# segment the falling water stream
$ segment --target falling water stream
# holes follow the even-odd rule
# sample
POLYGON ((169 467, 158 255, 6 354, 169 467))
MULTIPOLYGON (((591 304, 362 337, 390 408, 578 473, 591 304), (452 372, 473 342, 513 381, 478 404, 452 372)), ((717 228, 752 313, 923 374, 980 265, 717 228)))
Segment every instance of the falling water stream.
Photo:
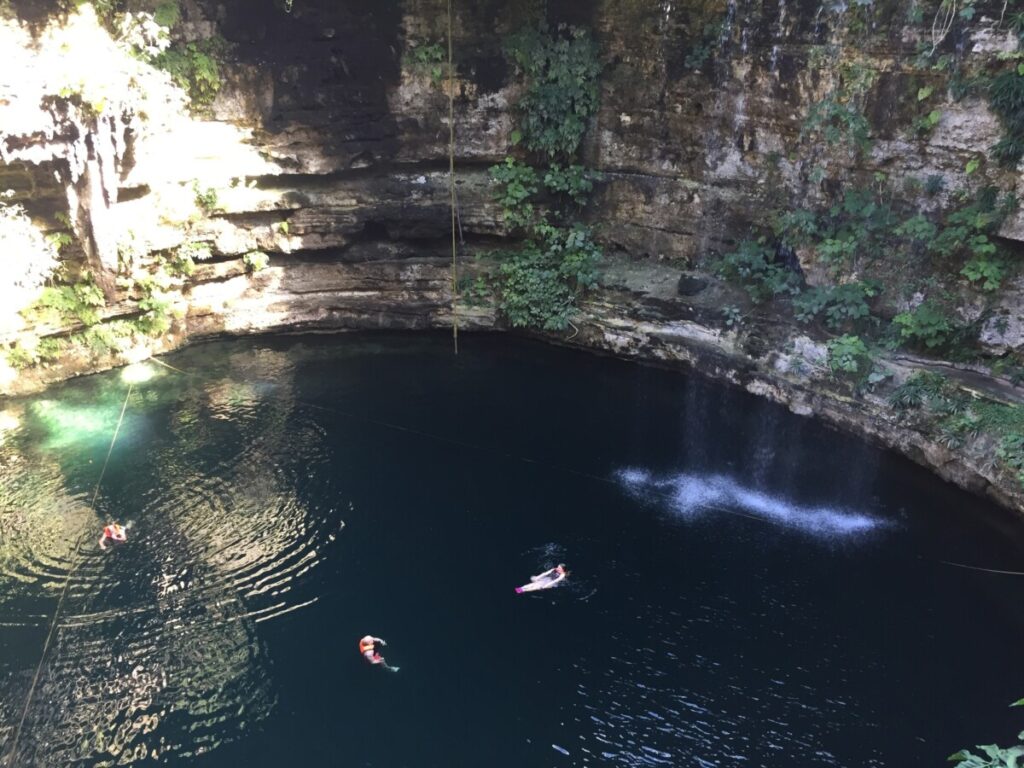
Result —
POLYGON ((685 375, 498 336, 467 336, 456 359, 443 336, 286 337, 210 343, 164 358, 177 371, 150 362, 151 380, 136 384, 93 511, 89 503, 127 389, 118 372, 88 377, 0 407, 0 745, 8 765, 380 766, 926 766, 970 744, 1012 740, 1024 721, 1007 703, 1024 695, 1017 671, 1024 618, 1023 579, 969 570, 949 563, 1022 570, 1024 525, 897 457, 743 393, 685 375), (518 596, 512 588, 558 561, 571 569, 564 587, 518 596), (384 638, 395 674, 364 664, 356 643, 367 632, 384 638), (111 519, 130 524, 128 543, 101 552, 98 532, 111 519), (68 588, 45 659, 40 654, 65 582, 68 588))

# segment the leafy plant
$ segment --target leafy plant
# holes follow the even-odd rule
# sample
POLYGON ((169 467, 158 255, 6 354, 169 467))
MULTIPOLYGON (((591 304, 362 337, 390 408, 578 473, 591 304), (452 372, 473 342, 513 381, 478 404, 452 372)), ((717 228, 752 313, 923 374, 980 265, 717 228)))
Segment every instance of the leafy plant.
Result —
POLYGON ((948 343, 956 329, 954 323, 939 304, 931 300, 926 300, 913 309, 896 315, 893 319, 893 323, 897 330, 902 341, 915 345, 922 345, 929 349, 940 347, 948 343))
POLYGON ((856 374, 864 371, 869 366, 870 356, 866 345, 859 336, 851 335, 844 335, 830 340, 827 344, 828 356, 828 365, 833 373, 840 372, 850 374, 856 374))
POLYGON ((901 385, 895 389, 889 398, 890 405, 899 411, 917 409, 930 404, 934 408, 936 403, 949 399, 953 390, 946 378, 939 374, 925 371, 918 371, 913 374, 901 385))
POLYGON ((193 107, 204 107, 211 104, 219 92, 222 85, 218 62, 228 45, 220 38, 210 38, 205 40, 182 44, 176 43, 152 59, 155 66, 166 71, 177 84, 188 93, 193 107))
POLYGON ((999 288, 1006 273, 1006 265, 1002 260, 977 257, 969 261, 959 273, 965 276, 971 283, 980 283, 981 290, 991 292, 999 288))
POLYGON ((1010 66, 991 80, 988 91, 989 103, 992 109, 998 116, 1003 126, 1004 135, 991 150, 993 156, 1003 167, 1011 167, 1016 165, 1024 155, 1024 65, 1012 61, 1010 66))
POLYGON ((794 295, 799 292, 800 279, 796 274, 774 261, 774 250, 766 245, 765 238, 755 240, 745 240, 740 243, 737 250, 723 256, 712 264, 712 268, 720 277, 741 284, 754 302, 760 303, 782 294, 794 295))
POLYGON ((579 293, 596 285, 596 265, 600 257, 600 250, 592 240, 588 228, 577 225, 567 230, 555 227, 541 227, 540 238, 527 240, 521 250, 500 252, 502 282, 500 308, 514 327, 537 327, 547 330, 561 330, 567 327, 579 293))
POLYGON ((495 199, 502 206, 504 221, 513 227, 524 227, 533 223, 535 219, 535 209, 531 199, 539 190, 539 177, 535 168, 517 161, 511 157, 507 157, 503 163, 493 166, 489 170, 492 180, 499 185, 499 192, 495 199))
POLYGON ((722 313, 726 326, 731 328, 739 326, 742 322, 743 318, 743 314, 739 307, 732 305, 722 308, 722 313))
POLYGON ((551 160, 574 156, 586 130, 589 119, 596 113, 599 93, 597 83, 601 68, 597 55, 597 47, 589 33, 576 27, 561 26, 552 34, 545 26, 535 30, 525 30, 511 37, 506 48, 526 81, 526 88, 516 107, 519 118, 521 142, 527 149, 551 160))
MULTIPOLYGON (((948 758, 949 762, 955 763, 955 768, 1018 768, 1018 761, 1024 757, 1024 730, 1017 735, 1018 744, 1007 748, 1002 748, 993 744, 976 746, 985 756, 979 756, 965 749, 959 751, 948 758)), ((1012 707, 1024 705, 1024 698, 1010 705, 1012 707)))
POLYGON ((521 126, 512 135, 513 144, 521 143, 550 164, 542 169, 510 157, 490 169, 505 223, 525 236, 521 247, 491 254, 499 259, 497 292, 500 310, 513 326, 558 330, 568 327, 579 294, 597 283, 596 267, 601 255, 590 228, 575 219, 591 194, 597 174, 573 162, 588 121, 597 107, 597 76, 600 70, 593 41, 583 30, 562 26, 553 36, 544 28, 519 33, 510 40, 507 48, 526 80, 526 90, 517 107, 521 126))
POLYGON ((251 274, 256 273, 266 268, 269 264, 269 256, 265 253, 258 251, 252 251, 243 255, 242 259, 247 271, 251 274))
POLYGON ((181 18, 181 10, 178 0, 165 0, 165 2, 161 2, 156 8, 153 15, 157 24, 169 28, 175 26, 181 18))
POLYGON ((98 322, 100 318, 98 310, 105 306, 104 296, 99 288, 89 280, 78 284, 44 288, 37 300, 24 312, 33 322, 58 326, 76 322, 86 325, 92 325, 98 322))
POLYGON ((943 226, 929 244, 929 251, 937 257, 950 260, 967 259, 960 273, 973 283, 979 283, 983 291, 996 291, 1006 273, 1006 266, 992 237, 1007 214, 1017 202, 1011 197, 999 198, 996 190, 990 186, 982 189, 974 199, 960 198, 964 204, 947 215, 943 226))
POLYGON ((809 322, 823 313, 829 328, 838 329, 848 323, 855 323, 870 316, 869 298, 876 296, 879 290, 879 285, 872 281, 859 281, 832 287, 820 287, 808 289, 794 298, 793 304, 797 319, 803 322, 809 322))
POLYGON ((441 82, 445 71, 447 55, 446 48, 439 42, 415 45, 410 48, 407 55, 407 61, 411 69, 418 72, 426 73, 435 85, 441 82))
POLYGON ((143 277, 135 282, 142 294, 138 302, 138 306, 142 313, 135 321, 136 328, 144 334, 151 336, 159 336, 170 330, 173 311, 173 298, 169 290, 172 284, 172 277, 163 268, 143 277))
POLYGON ((566 195, 578 206, 585 206, 593 190, 594 182, 598 179, 599 174, 581 165, 570 165, 565 167, 555 164, 548 168, 543 179, 545 187, 552 192, 566 195))
POLYGON ((219 210, 219 201, 217 193, 213 187, 201 188, 198 181, 193 181, 192 187, 194 192, 194 198, 196 206, 206 215, 213 214, 219 210))

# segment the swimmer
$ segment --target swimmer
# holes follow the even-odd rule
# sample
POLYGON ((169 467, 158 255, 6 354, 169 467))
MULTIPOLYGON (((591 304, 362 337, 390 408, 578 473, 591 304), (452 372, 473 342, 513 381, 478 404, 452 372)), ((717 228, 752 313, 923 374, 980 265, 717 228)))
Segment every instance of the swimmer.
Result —
POLYGON ((109 539, 116 543, 120 543, 126 541, 126 527, 116 523, 112 523, 103 528, 103 532, 99 540, 99 545, 101 549, 106 549, 106 540, 109 539))
POLYGON ((397 672, 400 668, 389 666, 384 658, 377 651, 377 646, 383 647, 387 645, 385 640, 368 635, 362 638, 359 642, 359 651, 366 661, 372 665, 382 665, 384 669, 391 671, 397 672))
POLYGON ((536 591, 547 589, 555 586, 567 578, 568 572, 563 564, 560 564, 555 567, 535 576, 531 576, 530 583, 516 588, 516 594, 527 592, 536 591))

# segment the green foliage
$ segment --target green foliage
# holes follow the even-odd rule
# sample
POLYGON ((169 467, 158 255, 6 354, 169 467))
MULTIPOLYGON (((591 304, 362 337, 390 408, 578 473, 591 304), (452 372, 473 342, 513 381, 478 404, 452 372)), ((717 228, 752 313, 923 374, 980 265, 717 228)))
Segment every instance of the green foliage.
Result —
POLYGON ((870 146, 870 126, 864 115, 854 104, 839 101, 835 96, 830 96, 813 104, 803 125, 801 137, 813 139, 817 143, 830 146, 845 147, 851 155, 858 155, 866 151, 870 146))
POLYGON ((16 369, 21 369, 58 360, 64 352, 68 345, 67 341, 59 337, 48 337, 44 338, 32 338, 29 343, 17 342, 7 350, 6 354, 8 363, 16 369))
POLYGON ((528 149, 550 160, 571 158, 575 155, 591 117, 595 114, 598 106, 598 78, 601 68, 595 43, 587 31, 573 27, 560 26, 553 35, 544 26, 537 30, 525 30, 511 37, 507 46, 508 52, 526 80, 526 88, 516 107, 519 118, 522 143, 528 149))
POLYGON ((839 373, 856 374, 866 372, 870 367, 870 355, 866 345, 859 336, 851 335, 844 335, 830 340, 827 344, 828 356, 828 365, 833 373, 839 373))
POLYGON ((153 16, 156 23, 161 26, 169 28, 175 26, 179 21, 181 17, 181 9, 178 0, 167 0, 160 3, 155 9, 153 16))
POLYGON ((1019 482, 1024 483, 1024 435, 1020 432, 1013 432, 1002 437, 996 451, 997 457, 1007 466, 1015 471, 1019 482))
POLYGON ((995 188, 985 187, 973 200, 961 199, 965 204, 947 215, 943 227, 929 245, 929 252, 940 258, 950 260, 967 260, 960 273, 983 290, 991 292, 998 289, 1006 272, 1006 262, 999 254, 999 249, 992 239, 1006 215, 1017 202, 1011 197, 1005 197, 1000 201, 995 188))
MULTIPOLYGON (((949 757, 948 761, 956 764, 954 768, 1019 768, 1019 762, 1024 756, 1024 730, 1017 735, 1018 744, 1007 748, 1002 748, 995 745, 980 745, 975 747, 983 752, 984 756, 979 756, 965 749, 957 752, 949 757)), ((1011 708, 1024 705, 1024 698, 1011 704, 1011 708)))
POLYGON ((1004 135, 991 150, 993 156, 1003 167, 1014 167, 1024 155, 1024 66, 1012 61, 1010 66, 991 80, 988 91, 989 103, 992 109, 999 117, 1003 127, 1004 135))
POLYGON ((170 330, 173 311, 173 297, 169 291, 172 284, 172 278, 161 265, 156 271, 137 280, 135 284, 142 294, 138 302, 138 306, 142 313, 134 322, 137 330, 146 335, 159 336, 170 330))
POLYGON ((742 322, 743 318, 743 314, 739 307, 732 305, 730 305, 723 308, 721 312, 726 326, 731 328, 738 327, 742 322))
POLYGON ((568 326, 579 292, 596 284, 596 265, 600 257, 600 249, 593 243, 589 229, 578 224, 570 228, 541 227, 539 239, 529 239, 521 250, 501 252, 500 270, 502 279, 500 308, 514 327, 537 327, 547 330, 562 330, 568 326))
POLYGON ((689 50, 684 60, 684 65, 687 69, 696 70, 702 69, 720 43, 723 31, 723 21, 713 21, 705 24, 698 42, 689 50))
POLYGON ((458 291, 459 298, 468 306, 484 306, 493 298, 493 291, 487 280, 484 276, 470 277, 462 277, 459 282, 458 291))
POLYGON ((874 258, 879 253, 895 250, 894 238, 913 238, 925 236, 922 232, 905 231, 896 226, 897 216, 889 204, 880 199, 876 192, 870 188, 850 187, 824 212, 800 210, 786 213, 776 218, 774 228, 782 242, 793 247, 812 248, 819 260, 829 265, 835 274, 852 271, 858 260, 874 258))
POLYGON ((213 255, 209 244, 196 241, 189 241, 178 247, 166 261, 166 268, 171 276, 186 277, 190 276, 195 272, 196 261, 208 260, 213 255))
POLYGON ((71 285, 51 286, 44 288, 39 297, 24 313, 33 323, 60 326, 75 323, 90 325, 97 323, 100 318, 98 310, 105 306, 104 296, 98 287, 90 281, 71 285))
POLYGON ((38 358, 33 348, 26 347, 19 343, 17 343, 6 351, 6 357, 10 366, 20 370, 31 366, 38 362, 38 358))
POLYGON ((217 58, 222 56, 227 46, 226 42, 219 38, 210 38, 202 41, 183 43, 176 43, 155 57, 153 61, 154 65, 168 72, 173 80, 188 93, 193 107, 202 107, 210 105, 216 97, 222 85, 217 58))
POLYGON ((504 221, 512 227, 518 228, 527 226, 533 223, 536 217, 536 211, 531 199, 538 192, 540 182, 537 170, 510 157, 506 157, 503 163, 493 166, 489 170, 492 180, 499 185, 499 192, 495 199, 502 206, 504 221))
POLYGON ((53 246, 55 250, 59 252, 74 243, 74 239, 71 233, 67 232, 52 232, 47 235, 46 239, 49 244, 53 246))
POLYGON ((934 409, 939 408, 938 404, 948 400, 955 391, 954 387, 940 374, 925 371, 918 371, 910 376, 904 383, 895 389, 889 398, 890 405, 900 412, 928 406, 934 409))
POLYGON ((809 322, 824 313, 826 323, 830 329, 836 330, 847 324, 855 324, 871 315, 868 299, 878 295, 880 285, 871 281, 858 281, 837 286, 810 288, 793 299, 793 305, 798 321, 809 322))
POLYGON ((740 243, 737 250, 723 256, 711 265, 716 274, 725 279, 742 285, 755 303, 761 303, 782 294, 794 295, 798 293, 800 281, 797 275, 774 261, 774 251, 766 245, 765 238, 757 240, 745 240, 740 243))
MULTIPOLYGON (((527 82, 525 92, 517 108, 521 126, 512 135, 513 144, 520 143, 550 163, 546 168, 538 168, 510 157, 490 169, 505 223, 524 234, 523 246, 490 254, 499 259, 497 291, 499 308, 512 326, 559 330, 567 327, 580 294, 597 283, 596 267, 601 255, 590 228, 574 219, 592 192, 597 174, 572 161, 591 115, 596 111, 600 67, 595 45, 588 34, 572 27, 560 27, 555 36, 545 30, 521 32, 510 40, 507 48, 527 82)), ((475 301, 486 294, 482 289, 472 293, 475 301)))
POLYGON ((440 43, 424 43, 412 46, 408 51, 406 61, 410 69, 416 72, 427 74, 435 85, 440 83, 445 73, 447 54, 446 48, 440 43))
POLYGON ((913 129, 920 137, 929 137, 940 122, 942 113, 939 109, 934 109, 916 119, 913 125, 913 129))
POLYGON ((242 259, 248 273, 253 274, 265 269, 269 264, 269 256, 265 253, 258 251, 252 251, 243 255, 242 259))
POLYGON ((585 206, 593 190, 594 183, 599 177, 598 173, 580 165, 570 165, 565 167, 555 164, 548 168, 543 179, 545 187, 551 192, 568 196, 577 206, 585 206))
POLYGON ((72 341, 80 343, 96 353, 103 353, 120 348, 123 340, 129 339, 133 337, 136 329, 134 324, 123 320, 118 320, 107 323, 103 323, 92 326, 82 333, 72 337, 72 341))
POLYGON ((206 215, 211 215, 219 210, 219 201, 217 193, 213 187, 201 188, 198 181, 193 181, 192 187, 194 192, 194 198, 196 206, 206 215))
POLYGON ((973 283, 980 283, 981 290, 990 292, 998 289, 1006 273, 1006 266, 1004 262, 982 257, 977 257, 970 260, 963 268, 960 273, 973 283))
POLYGON ((923 346, 929 349, 945 346, 951 339, 956 329, 956 325, 937 302, 926 300, 913 309, 896 315, 892 321, 898 332, 901 340, 914 346, 923 346))

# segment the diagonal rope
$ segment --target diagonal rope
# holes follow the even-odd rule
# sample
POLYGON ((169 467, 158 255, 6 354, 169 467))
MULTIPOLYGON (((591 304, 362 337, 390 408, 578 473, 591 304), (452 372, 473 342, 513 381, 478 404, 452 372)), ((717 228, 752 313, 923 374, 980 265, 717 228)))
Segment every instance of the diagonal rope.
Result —
MULTIPOLYGON (((14 737, 8 765, 13 768, 20 737, 46 657, 53 637, 59 616, 73 576, 81 564, 80 547, 86 534, 83 530, 76 540, 74 548, 75 561, 66 576, 52 620, 43 646, 42 653, 34 674, 14 737)), ((94 511, 100 487, 112 453, 113 448, 122 424, 133 386, 130 382, 128 390, 98 479, 89 506, 94 511)))
POLYGON ((448 84, 449 106, 449 177, 451 220, 452 260, 451 279, 452 301, 452 322, 454 354, 458 355, 458 317, 457 304, 458 296, 457 273, 456 214, 456 196, 454 166, 455 144, 454 113, 453 25, 452 20, 452 0, 448 0, 447 5, 448 35, 448 84))

